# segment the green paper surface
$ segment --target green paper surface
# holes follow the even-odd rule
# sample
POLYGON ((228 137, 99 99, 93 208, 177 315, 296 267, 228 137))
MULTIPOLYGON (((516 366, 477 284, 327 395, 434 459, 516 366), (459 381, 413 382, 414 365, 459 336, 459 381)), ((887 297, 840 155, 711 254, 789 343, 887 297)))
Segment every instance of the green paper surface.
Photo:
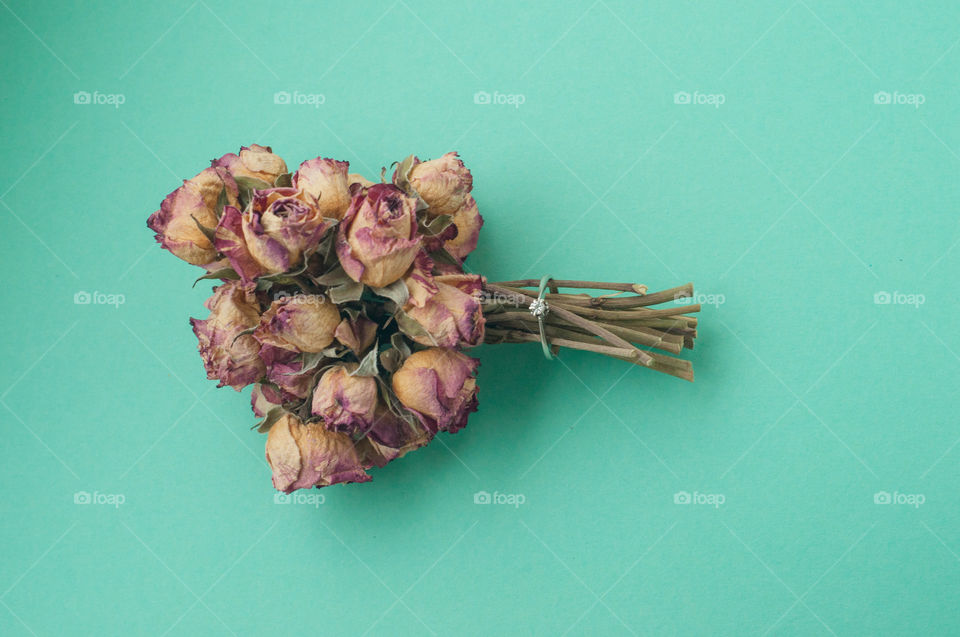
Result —
POLYGON ((960 633, 960 468, 958 299, 960 171, 960 12, 954 3, 699 2, 285 2, 5 2, 0 7, 1 107, 0 246, 5 273, 0 397, 2 501, 0 635, 100 635, 948 635, 960 633), (702 308, 692 384, 599 356, 567 351, 547 362, 537 344, 479 347, 480 408, 466 428, 377 471, 373 481, 276 498, 248 397, 206 380, 187 317, 205 317, 210 281, 190 286, 202 272, 161 250, 144 223, 168 193, 216 157, 253 142, 272 146, 291 166, 319 155, 345 160, 370 179, 413 152, 424 160, 456 149, 473 172, 475 197, 486 222, 468 266, 494 280, 543 277, 641 282, 656 290, 694 281, 702 308))

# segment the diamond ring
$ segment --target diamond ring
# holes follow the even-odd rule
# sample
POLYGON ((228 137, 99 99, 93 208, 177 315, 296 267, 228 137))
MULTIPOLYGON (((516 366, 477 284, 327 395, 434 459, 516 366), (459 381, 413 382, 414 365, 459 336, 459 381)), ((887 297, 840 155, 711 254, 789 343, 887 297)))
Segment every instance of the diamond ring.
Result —
POLYGON ((540 281, 537 298, 532 301, 529 306, 529 310, 532 315, 538 319, 540 338, 541 343, 545 357, 550 361, 554 358, 546 337, 544 319, 550 311, 549 305, 543 297, 548 283, 552 278, 550 275, 546 275, 540 281))

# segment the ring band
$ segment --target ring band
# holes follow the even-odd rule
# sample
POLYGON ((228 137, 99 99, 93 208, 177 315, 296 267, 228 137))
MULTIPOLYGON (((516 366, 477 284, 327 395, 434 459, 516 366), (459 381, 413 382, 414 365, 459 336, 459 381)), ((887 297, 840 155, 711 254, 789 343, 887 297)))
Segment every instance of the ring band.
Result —
POLYGON ((548 283, 552 278, 550 275, 546 275, 540 281, 537 298, 529 305, 529 312, 538 319, 540 339, 544 355, 549 361, 554 358, 546 337, 544 320, 549 311, 549 305, 543 297, 548 283))

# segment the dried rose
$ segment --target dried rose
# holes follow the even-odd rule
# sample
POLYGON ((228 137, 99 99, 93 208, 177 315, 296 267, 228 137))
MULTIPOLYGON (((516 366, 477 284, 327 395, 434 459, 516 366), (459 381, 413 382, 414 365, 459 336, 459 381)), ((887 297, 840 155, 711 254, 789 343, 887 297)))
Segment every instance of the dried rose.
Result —
POLYGON ((211 167, 204 170, 166 197, 160 208, 149 217, 147 224, 156 234, 155 238, 162 246, 176 256, 194 265, 206 265, 216 260, 217 251, 197 223, 211 229, 218 224, 217 212, 218 202, 223 194, 227 203, 233 205, 237 203, 238 187, 231 175, 223 168, 211 167))
POLYGON ((259 354, 266 368, 266 376, 269 381, 278 387, 281 392, 282 401, 293 401, 306 398, 309 394, 313 383, 314 371, 304 370, 303 358, 300 352, 268 344, 261 344, 259 354))
POLYGON ((409 295, 408 303, 417 307, 423 307, 429 299, 437 293, 438 289, 433 275, 436 265, 426 252, 422 250, 417 255, 413 264, 404 276, 404 282, 407 288, 409 295))
POLYGON ((368 432, 366 437, 357 442, 357 447, 366 466, 376 466, 381 467, 413 450, 428 444, 432 438, 432 434, 419 424, 408 423, 379 404, 374 425, 368 432))
POLYGON ((347 212, 339 225, 337 241, 337 254, 346 273, 355 280, 375 287, 382 287, 393 283, 405 273, 415 258, 420 246, 420 238, 417 234, 416 201, 391 184, 377 184, 354 197, 347 212))
POLYGON ((259 324, 259 305, 250 291, 237 281, 232 281, 214 288, 214 294, 204 303, 211 312, 207 320, 189 319, 199 342, 199 350, 209 378, 220 380, 219 386, 228 385, 238 390, 262 377, 265 372, 265 366, 259 355, 260 344, 251 335, 242 333, 259 324))
POLYGON ((454 432, 466 425, 468 415, 477 409, 477 385, 473 376, 480 362, 452 349, 434 347, 413 353, 393 375, 392 388, 403 405, 416 415, 425 428, 432 433, 443 430, 454 432))
POLYGON ((477 246, 480 230, 483 224, 483 219, 479 212, 473 196, 467 196, 462 205, 452 216, 452 225, 456 226, 457 230, 456 236, 444 242, 443 247, 458 260, 463 261, 477 246))
POLYGON ((274 488, 289 493, 297 489, 326 486, 339 483, 370 481, 370 476, 364 471, 359 454, 352 440, 344 434, 329 431, 321 424, 306 424, 292 414, 287 413, 274 423, 269 432, 266 444, 266 458, 272 469, 274 488))
POLYGON ((281 393, 269 384, 256 383, 251 392, 251 406, 254 413, 257 417, 262 418, 273 408, 279 406, 283 403, 283 397, 281 393))
POLYGON ((302 262, 305 253, 313 250, 332 223, 326 220, 307 194, 292 188, 275 188, 255 192, 250 207, 243 213, 231 206, 225 208, 215 233, 215 245, 229 260, 234 269, 244 281, 251 281, 257 277, 267 274, 287 272, 302 262))
POLYGON ((437 290, 420 308, 416 306, 412 297, 404 308, 407 315, 422 326, 427 334, 411 335, 413 340, 424 345, 436 345, 442 347, 473 347, 483 342, 485 321, 482 310, 481 299, 483 279, 480 275, 461 274, 432 277, 437 290))
POLYGON ((459 158, 457 152, 450 152, 439 158, 423 162, 416 160, 408 175, 409 182, 428 206, 428 214, 433 215, 453 214, 459 209, 472 189, 472 175, 459 158))
POLYGON ((239 154, 229 153, 214 161, 213 165, 227 169, 233 176, 257 179, 273 185, 278 176, 287 172, 287 168, 283 159, 273 153, 271 148, 253 144, 249 147, 241 147, 239 154))
POLYGON ((351 197, 349 190, 348 168, 349 162, 322 158, 316 158, 302 163, 292 177, 292 183, 294 187, 301 190, 316 200, 318 209, 324 217, 341 219, 350 205, 351 197))
POLYGON ((377 335, 377 324, 363 316, 358 315, 356 319, 344 318, 338 325, 335 331, 335 339, 350 349, 359 357, 371 346, 377 335))
POLYGON ((323 351, 333 342, 335 331, 341 319, 336 305, 326 297, 319 295, 286 296, 275 299, 260 319, 259 324, 253 335, 260 343, 290 350, 315 353, 323 351))
POLYGON ((373 426, 378 399, 377 381, 373 377, 367 376, 351 375, 358 367, 358 363, 346 363, 331 367, 322 375, 313 393, 312 406, 312 413, 321 417, 328 429, 339 431, 353 435, 363 435, 373 426))

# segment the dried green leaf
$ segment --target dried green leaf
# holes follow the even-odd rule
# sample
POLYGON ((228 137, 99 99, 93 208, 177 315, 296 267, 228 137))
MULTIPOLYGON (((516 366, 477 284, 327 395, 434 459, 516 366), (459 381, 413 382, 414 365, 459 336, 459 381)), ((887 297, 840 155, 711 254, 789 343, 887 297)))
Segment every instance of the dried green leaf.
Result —
POLYGON ((385 287, 371 287, 371 290, 378 295, 389 299, 395 302, 398 308, 402 308, 406 303, 409 297, 409 291, 405 282, 401 279, 398 280, 385 287))
POLYGON ((312 277, 315 282, 319 285, 328 286, 335 286, 353 282, 353 279, 350 278, 339 264, 333 268, 320 276, 312 277))
POLYGON ((227 280, 237 280, 241 277, 234 271, 232 267, 225 267, 206 274, 196 279, 192 287, 195 287, 198 282, 202 280, 216 279, 227 280))
POLYGON ((433 217, 426 215, 422 215, 419 221, 419 228, 420 234, 429 237, 438 236, 453 223, 453 219, 451 215, 440 215, 433 217))
POLYGON ((415 155, 410 155, 396 164, 396 172, 395 185, 408 194, 412 196, 417 196, 416 192, 409 180, 409 173, 416 161, 415 155))
POLYGON ((391 337, 390 341, 392 346, 396 349, 400 351, 404 358, 410 356, 412 352, 405 338, 400 332, 396 332, 391 337))
POLYGON ((378 347, 376 343, 374 343, 373 347, 361 361, 357 369, 350 374, 352 376, 370 376, 374 377, 378 376, 378 369, 377 365, 378 355, 378 347))
POLYGON ((216 203, 215 213, 218 219, 222 216, 222 213, 224 208, 228 202, 227 191, 226 187, 223 187, 220 192, 218 196, 217 205, 216 203))
POLYGON ((360 300, 363 293, 364 287, 362 283, 351 281, 329 288, 328 294, 333 302, 338 305, 347 302, 360 300))
POLYGON ((390 349, 380 353, 380 364, 385 370, 391 373, 399 369, 402 364, 402 354, 396 349, 390 349))
POLYGON ((215 240, 215 233, 214 229, 204 225, 193 215, 191 213, 191 217, 194 221, 197 226, 207 239, 213 244, 215 240))
POLYGON ((236 334, 234 338, 231 342, 231 347, 236 341, 238 339, 243 336, 252 334, 256 331, 257 327, 253 327, 242 331, 236 334))
POLYGON ((272 185, 265 181, 259 179, 243 176, 233 176, 236 182, 239 190, 239 197, 241 209, 245 210, 252 198, 253 191, 258 190, 272 189, 272 185))
POLYGON ((433 345, 437 345, 436 341, 430 333, 417 321, 401 310, 394 315, 397 321, 400 331, 409 336, 412 340, 416 341, 418 337, 426 337, 433 345))
POLYGON ((302 374, 313 371, 319 367, 328 357, 323 351, 319 353, 304 353, 302 356, 302 368, 294 375, 302 374))
POLYGON ((268 411, 263 419, 252 427, 250 428, 256 428, 259 433, 267 433, 275 422, 277 422, 283 415, 286 411, 283 407, 277 406, 272 408, 268 411))

